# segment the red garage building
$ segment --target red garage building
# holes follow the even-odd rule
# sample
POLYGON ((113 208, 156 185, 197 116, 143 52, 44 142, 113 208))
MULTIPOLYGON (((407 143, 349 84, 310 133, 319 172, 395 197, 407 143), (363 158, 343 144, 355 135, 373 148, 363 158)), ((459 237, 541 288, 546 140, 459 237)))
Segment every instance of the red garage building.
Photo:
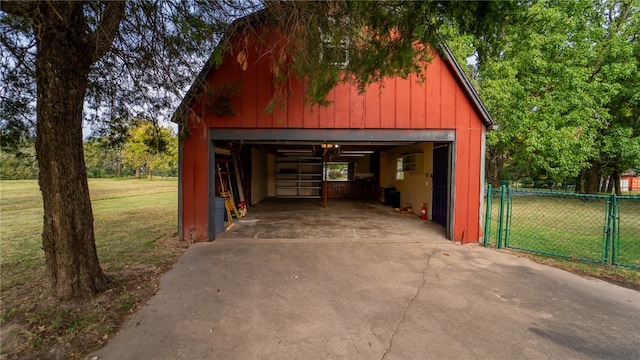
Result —
POLYGON ((211 60, 197 78, 174 116, 183 134, 179 149, 179 237, 196 241, 212 241, 215 237, 214 197, 219 194, 221 177, 226 182, 226 166, 222 166, 222 175, 216 169, 236 151, 241 152, 244 192, 250 205, 268 198, 306 198, 357 197, 378 198, 380 194, 399 194, 398 203, 412 203, 417 214, 426 203, 428 219, 445 226, 447 238, 465 243, 479 241, 482 237, 485 137, 487 130, 497 126, 448 48, 443 46, 442 56, 435 54, 431 63, 425 65, 425 81, 420 82, 417 77, 386 79, 383 84, 373 84, 362 95, 352 85, 338 85, 328 96, 329 106, 321 107, 304 104, 304 85, 295 78, 287 79, 283 100, 270 111, 265 110, 274 97, 276 86, 270 60, 261 56, 261 48, 245 33, 240 46, 228 52, 218 67, 211 60), (328 174, 346 180, 324 182, 328 174))

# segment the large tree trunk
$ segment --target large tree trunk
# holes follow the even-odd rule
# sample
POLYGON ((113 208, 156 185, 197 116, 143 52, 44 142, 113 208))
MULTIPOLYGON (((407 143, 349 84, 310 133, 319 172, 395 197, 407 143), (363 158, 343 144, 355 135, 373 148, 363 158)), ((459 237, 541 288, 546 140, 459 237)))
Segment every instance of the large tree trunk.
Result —
POLYGON ((488 155, 486 159, 486 167, 485 171, 488 182, 490 184, 495 188, 499 188, 501 185, 501 175, 503 170, 506 157, 503 151, 492 147, 488 147, 487 152, 488 155))
POLYGON ((584 187, 582 192, 588 194, 597 194, 600 186, 600 166, 599 161, 595 160, 591 162, 591 167, 582 173, 584 183, 584 187))
POLYGON ((611 181, 613 182, 615 190, 615 194, 619 196, 622 196, 620 182, 621 175, 621 171, 616 169, 614 173, 611 176, 611 181))
MULTIPOLYGON (((608 177, 607 187, 605 191, 604 192, 608 194, 610 194, 613 192, 615 183, 614 176, 612 175, 608 177)), ((619 183, 618 181, 618 185, 619 187, 619 183)))
POLYGON ((54 297, 63 299, 87 297, 105 289, 107 280, 100 267, 95 246, 92 212, 83 153, 82 114, 91 61, 91 49, 85 42, 85 33, 79 24, 83 15, 81 6, 60 7, 56 10, 43 4, 40 8, 41 14, 33 23, 38 41, 38 55, 36 60, 37 100, 37 128, 36 148, 39 170, 39 182, 44 204, 43 246, 48 277, 54 297))
POLYGON ((608 176, 602 176, 600 180, 600 185, 599 192, 602 193, 606 193, 607 191, 607 187, 609 186, 610 182, 610 177, 608 176))

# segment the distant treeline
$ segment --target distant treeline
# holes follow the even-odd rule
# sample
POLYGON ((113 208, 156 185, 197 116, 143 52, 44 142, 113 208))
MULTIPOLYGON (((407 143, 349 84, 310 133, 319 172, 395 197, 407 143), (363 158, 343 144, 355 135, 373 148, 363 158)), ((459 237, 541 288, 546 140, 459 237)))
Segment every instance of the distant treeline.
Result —
MULTIPOLYGON (((130 126, 121 128, 117 134, 112 130, 107 133, 94 136, 84 142, 83 146, 87 176, 91 178, 134 177, 145 177, 150 178, 154 176, 169 177, 176 177, 178 173, 177 148, 177 137, 171 128, 160 126, 149 120, 143 119, 135 119, 130 122, 130 126)), ((35 149, 33 141, 25 139, 19 148, 8 148, 0 149, 0 180, 38 179, 38 167, 35 149)))

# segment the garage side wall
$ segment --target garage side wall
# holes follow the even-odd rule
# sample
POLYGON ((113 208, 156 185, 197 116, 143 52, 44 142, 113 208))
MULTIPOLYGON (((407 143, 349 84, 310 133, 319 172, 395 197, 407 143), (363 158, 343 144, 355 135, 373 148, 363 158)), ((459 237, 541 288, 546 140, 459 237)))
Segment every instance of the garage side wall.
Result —
POLYGON ((481 217, 480 210, 481 204, 484 200, 483 195, 480 189, 482 181, 481 174, 482 151, 478 150, 475 145, 481 146, 482 129, 471 129, 464 131, 458 131, 456 135, 456 144, 454 184, 454 215, 453 240, 465 243, 481 241, 483 235, 480 221, 481 217))
POLYGON ((400 192, 400 199, 402 204, 411 204, 414 214, 420 215, 421 207, 422 203, 425 203, 427 210, 427 219, 432 219, 432 179, 427 175, 432 174, 432 155, 433 143, 425 143, 414 146, 404 146, 386 152, 387 159, 386 172, 391 175, 393 179, 389 183, 400 192), (412 172, 405 172, 403 180, 395 180, 397 158, 407 154, 414 154, 416 153, 422 154, 422 163, 420 167, 420 171, 412 172))
POLYGON ((181 199, 182 217, 182 240, 198 242, 208 240, 208 201, 209 197, 208 190, 209 174, 208 155, 208 135, 203 134, 201 125, 200 128, 192 123, 191 134, 183 143, 181 147, 182 165, 181 173, 182 193, 181 199))

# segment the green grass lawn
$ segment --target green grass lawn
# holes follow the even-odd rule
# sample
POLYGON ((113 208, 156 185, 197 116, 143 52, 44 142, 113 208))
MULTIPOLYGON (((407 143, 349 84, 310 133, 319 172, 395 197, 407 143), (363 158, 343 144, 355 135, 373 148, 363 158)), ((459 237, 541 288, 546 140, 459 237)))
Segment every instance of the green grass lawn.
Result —
POLYGON ((101 266, 110 281, 106 290, 89 299, 78 301, 59 301, 48 296, 41 236, 43 218, 42 201, 37 181, 0 181, 0 265, 2 272, 0 283, 0 358, 52 358, 81 359, 92 350, 102 345, 118 328, 123 321, 157 291, 160 276, 171 267, 188 245, 177 240, 177 179, 138 180, 134 179, 90 179, 89 183, 94 219, 95 240, 101 266))
MULTIPOLYGON (((607 210, 607 197, 587 197, 565 196, 558 194, 553 196, 527 195, 514 194, 511 198, 511 214, 509 235, 507 245, 511 247, 536 252, 556 255, 562 257, 579 259, 596 262, 603 262, 604 235, 607 210)), ((628 266, 640 267, 640 197, 622 197, 620 201, 620 222, 617 264, 628 266)), ((497 242, 498 201, 495 197, 492 209, 491 242, 497 242)))
MULTIPOLYGON (((165 253, 156 247, 156 240, 177 230, 177 179, 140 180, 90 179, 89 183, 94 217, 94 226, 97 250, 102 267, 105 271, 117 270, 123 266, 143 262, 152 264, 165 261, 165 253)), ((1 290, 28 281, 34 276, 40 276, 40 270, 44 268, 44 254, 42 250, 41 238, 43 215, 41 196, 37 182, 33 179, 22 181, 1 181, 0 186, 0 265, 2 269, 1 290)))

